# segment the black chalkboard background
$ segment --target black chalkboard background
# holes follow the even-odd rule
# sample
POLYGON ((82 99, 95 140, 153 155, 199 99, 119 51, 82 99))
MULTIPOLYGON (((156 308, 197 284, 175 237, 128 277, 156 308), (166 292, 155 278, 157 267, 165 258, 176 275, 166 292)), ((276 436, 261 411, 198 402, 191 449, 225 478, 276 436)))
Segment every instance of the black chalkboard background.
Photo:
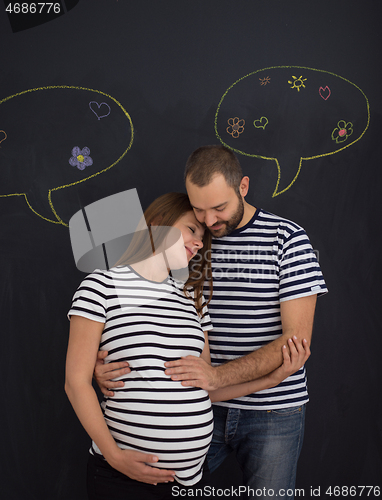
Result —
MULTIPOLYGON (((337 75, 362 89, 370 106, 370 124, 359 141, 335 154, 303 161, 299 176, 288 190, 272 198, 279 174, 275 160, 239 155, 245 173, 252 179, 247 201, 299 223, 307 230, 320 261, 330 292, 318 302, 311 359, 307 362, 311 400, 308 406, 305 441, 300 459, 296 487, 304 490, 306 497, 325 496, 328 487, 381 486, 382 455, 381 358, 382 347, 381 302, 380 218, 382 113, 381 34, 382 9, 379 2, 347 0, 311 2, 301 0, 177 1, 82 0, 60 3, 61 14, 50 20, 22 19, 22 14, 8 18, 4 5, 0 5, 0 256, 1 353, 0 370, 3 398, 1 413, 0 479, 2 498, 9 500, 84 500, 86 459, 89 442, 64 393, 64 367, 69 324, 66 315, 73 293, 84 275, 75 268, 66 223, 81 206, 126 189, 136 188, 143 207, 164 191, 183 191, 183 168, 188 155, 199 145, 219 142, 213 125, 220 98, 235 81, 260 69, 287 66, 310 68, 337 75), (131 118, 134 132, 132 145, 121 159, 132 138, 127 117, 109 125, 88 107, 95 94, 82 100, 68 95, 88 91, 47 89, 62 86, 89 89, 103 93, 98 103, 106 102, 115 107, 119 103, 131 118), (83 171, 69 165, 72 147, 89 147, 94 164, 83 171), (72 102, 85 102, 89 115, 84 116, 72 102), (113 167, 99 175, 89 177, 119 160, 113 167), (75 185, 53 191, 49 190, 71 183, 75 185), (85 125, 93 117, 94 130, 85 125), (45 89, 23 94, 27 89, 45 89)), ((233 456, 213 475, 217 489, 240 485, 241 475, 233 456)), ((360 123, 366 119, 350 99, 338 119, 360 123)), ((317 120, 317 134, 311 133, 312 146, 322 129, 324 117, 311 110, 317 120)), ((270 99, 268 108, 282 119, 285 101, 275 110, 270 99)), ((284 156, 298 157, 298 140, 284 156)), ((290 72, 297 80, 305 71, 297 69, 290 72)))

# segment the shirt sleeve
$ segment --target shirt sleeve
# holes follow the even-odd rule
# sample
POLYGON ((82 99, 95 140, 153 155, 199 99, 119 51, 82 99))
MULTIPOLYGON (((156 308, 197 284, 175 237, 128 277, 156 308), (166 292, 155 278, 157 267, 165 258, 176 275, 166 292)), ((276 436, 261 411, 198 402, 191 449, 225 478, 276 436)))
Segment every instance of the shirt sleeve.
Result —
POLYGON ((205 300, 203 297, 203 305, 202 314, 199 318, 200 323, 203 330, 204 331, 208 331, 213 329, 213 327, 208 310, 208 308, 205 302, 205 300))
POLYGON ((281 247, 281 255, 279 281, 279 298, 280 302, 284 301, 316 294, 319 296, 328 292, 322 273, 312 246, 307 235, 303 229, 299 230, 291 234, 283 243, 281 247))
POLYGON ((104 281, 104 277, 102 271, 95 271, 95 272, 86 277, 80 285, 75 293, 72 301, 72 305, 68 313, 69 320, 72 315, 81 316, 88 319, 99 322, 106 323, 107 300, 107 290, 104 281))

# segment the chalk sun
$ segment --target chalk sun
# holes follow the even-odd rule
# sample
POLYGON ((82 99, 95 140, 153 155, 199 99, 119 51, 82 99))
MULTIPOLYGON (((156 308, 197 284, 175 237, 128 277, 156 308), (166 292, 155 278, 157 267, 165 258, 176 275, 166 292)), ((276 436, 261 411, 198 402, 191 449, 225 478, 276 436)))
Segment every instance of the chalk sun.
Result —
POLYGON ((308 80, 306 79, 308 78, 303 79, 301 75, 299 78, 298 78, 292 75, 293 81, 288 81, 289 84, 293 84, 291 88, 297 88, 298 92, 300 91, 301 87, 305 88, 304 81, 308 80))

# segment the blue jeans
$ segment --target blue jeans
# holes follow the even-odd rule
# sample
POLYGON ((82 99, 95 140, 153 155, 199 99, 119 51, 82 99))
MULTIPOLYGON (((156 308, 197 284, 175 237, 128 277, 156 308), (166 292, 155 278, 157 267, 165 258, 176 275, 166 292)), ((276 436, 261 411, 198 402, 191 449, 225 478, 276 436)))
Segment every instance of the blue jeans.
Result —
POLYGON ((243 486, 247 487, 248 496, 266 500, 273 496, 279 499, 293 499, 298 458, 301 450, 304 432, 305 412, 305 405, 279 410, 244 410, 213 405, 214 417, 214 433, 211 446, 207 455, 209 469, 212 473, 233 450, 243 473, 243 486))

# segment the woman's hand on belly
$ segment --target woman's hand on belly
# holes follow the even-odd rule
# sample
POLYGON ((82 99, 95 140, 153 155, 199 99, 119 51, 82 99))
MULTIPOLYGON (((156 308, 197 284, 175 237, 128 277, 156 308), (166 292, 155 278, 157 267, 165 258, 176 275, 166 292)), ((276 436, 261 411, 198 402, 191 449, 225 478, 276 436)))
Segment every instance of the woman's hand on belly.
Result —
POLYGON ((170 482, 174 482, 175 471, 157 468, 147 465, 147 463, 154 463, 158 461, 158 459, 155 455, 143 453, 133 450, 123 450, 118 448, 113 457, 107 457, 108 463, 115 469, 133 479, 144 483, 153 484, 170 482))

